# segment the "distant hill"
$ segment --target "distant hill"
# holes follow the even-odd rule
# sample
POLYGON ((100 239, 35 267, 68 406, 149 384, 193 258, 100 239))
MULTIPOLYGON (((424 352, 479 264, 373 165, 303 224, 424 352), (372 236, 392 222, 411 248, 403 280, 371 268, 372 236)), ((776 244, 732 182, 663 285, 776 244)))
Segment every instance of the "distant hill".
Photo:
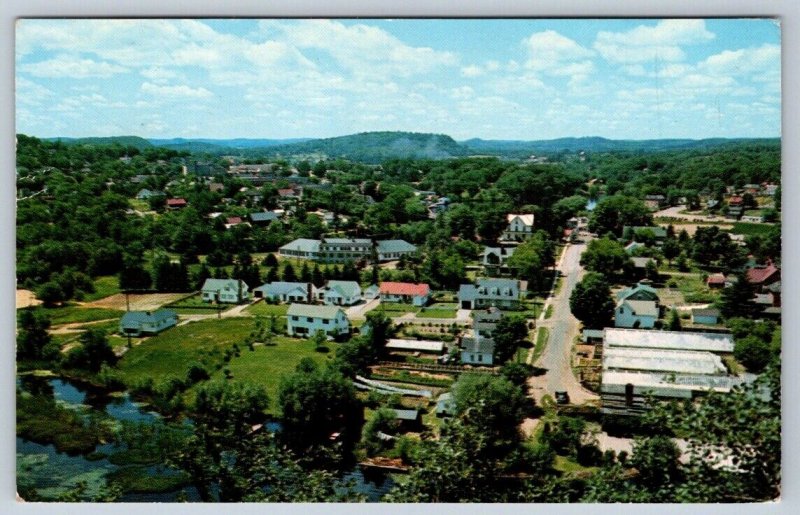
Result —
POLYGON ((114 136, 110 137, 96 137, 74 138, 46 138, 47 141, 60 141, 68 145, 104 145, 119 144, 123 146, 131 146, 140 149, 150 148, 154 146, 146 139, 136 136, 114 136))
POLYGON ((150 138, 149 141, 154 145, 179 150, 186 150, 196 152, 208 152, 212 153, 223 152, 227 149, 242 149, 265 148, 308 141, 310 138, 276 139, 251 139, 245 138, 223 139, 195 138, 188 138, 156 139, 150 138))
POLYGON ((532 154, 548 154, 564 152, 568 153, 585 152, 589 153, 619 151, 654 151, 678 149, 697 149, 708 148, 728 144, 747 142, 772 142, 781 141, 777 138, 767 138, 763 139, 745 138, 728 139, 724 138, 714 138, 697 140, 687 139, 629 140, 613 140, 600 137, 583 137, 579 138, 562 138, 550 140, 519 141, 513 140, 483 140, 477 138, 459 142, 473 153, 496 155, 508 157, 526 157, 532 154))
POLYGON ((395 132, 369 132, 332 138, 318 139, 297 143, 281 145, 267 149, 270 154, 283 156, 314 155, 331 158, 341 157, 357 161, 376 163, 392 158, 417 158, 442 159, 468 155, 469 151, 449 136, 441 134, 417 133, 393 131, 395 132))
POLYGON ((702 139, 614 140, 601 137, 572 137, 547 140, 487 140, 476 138, 458 142, 443 134, 384 131, 363 133, 323 139, 298 138, 292 139, 253 139, 245 138, 223 139, 196 138, 146 139, 134 136, 71 138, 48 138, 49 142, 59 140, 67 144, 85 144, 102 145, 115 143, 142 149, 158 146, 180 151, 218 155, 233 154, 248 158, 258 157, 309 158, 341 158, 368 163, 378 163, 395 158, 436 159, 482 155, 524 160, 532 155, 548 155, 566 153, 628 152, 705 149, 742 143, 755 143, 780 144, 780 138, 718 138, 702 139))

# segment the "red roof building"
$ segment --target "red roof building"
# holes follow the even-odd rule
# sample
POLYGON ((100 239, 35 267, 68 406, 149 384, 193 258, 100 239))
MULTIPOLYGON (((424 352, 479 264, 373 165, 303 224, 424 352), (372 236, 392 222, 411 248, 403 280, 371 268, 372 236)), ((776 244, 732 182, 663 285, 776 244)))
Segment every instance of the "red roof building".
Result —
POLYGON ((726 279, 724 274, 720 273, 710 275, 707 279, 707 286, 710 288, 721 288, 725 286, 725 281, 726 279))
POLYGON ((739 206, 743 205, 744 201, 743 197, 739 196, 732 196, 728 201, 728 205, 731 206, 739 206))
POLYGON ((281 197, 289 197, 296 196, 296 193, 294 189, 290 188, 284 188, 282 189, 278 189, 278 195, 281 197))
POLYGON ((166 206, 169 208, 181 208, 186 207, 187 203, 186 199, 180 198, 172 198, 166 200, 166 206))
POLYGON ((755 286, 763 286, 768 285, 780 280, 780 270, 771 263, 766 266, 750 268, 747 272, 747 281, 755 286))
POLYGON ((226 221, 227 226, 228 225, 237 225, 242 223, 242 218, 237 216, 235 217, 228 217, 226 221))
POLYGON ((409 303, 414 306, 421 307, 426 306, 429 300, 430 288, 428 284, 420 284, 393 282, 384 282, 380 284, 380 298, 381 302, 390 302, 409 303))
POLYGON ((427 296, 430 292, 430 288, 428 284, 419 284, 395 282, 382 282, 380 285, 380 291, 381 295, 414 296, 427 296))

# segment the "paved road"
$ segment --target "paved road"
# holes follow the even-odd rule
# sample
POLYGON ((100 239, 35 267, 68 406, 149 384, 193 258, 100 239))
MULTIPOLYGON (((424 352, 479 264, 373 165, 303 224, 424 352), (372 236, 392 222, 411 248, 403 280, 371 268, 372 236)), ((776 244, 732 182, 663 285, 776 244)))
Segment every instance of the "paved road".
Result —
POLYGON ((583 388, 573 374, 571 364, 572 345, 579 332, 579 321, 570 313, 569 298, 576 284, 582 277, 584 272, 579 263, 581 254, 587 248, 585 243, 570 244, 565 250, 558 268, 564 278, 558 295, 548 300, 549 304, 553 306, 553 313, 550 319, 539 321, 538 326, 549 327, 550 333, 549 341, 543 353, 535 364, 539 367, 547 369, 547 374, 530 379, 531 390, 538 401, 545 392, 553 396, 556 391, 567 391, 573 404, 582 404, 588 401, 599 399, 597 395, 583 388))

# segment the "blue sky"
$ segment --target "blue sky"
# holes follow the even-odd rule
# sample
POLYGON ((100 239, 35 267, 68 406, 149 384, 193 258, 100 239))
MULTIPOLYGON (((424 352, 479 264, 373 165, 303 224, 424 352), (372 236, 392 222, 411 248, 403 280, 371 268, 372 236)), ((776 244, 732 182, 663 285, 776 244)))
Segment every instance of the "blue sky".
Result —
POLYGON ((47 20, 19 20, 16 35, 16 132, 44 137, 135 135, 146 137, 269 138, 328 137, 375 130, 396 130, 443 133, 460 140, 469 138, 530 140, 575 136, 601 136, 617 139, 736 137, 780 137, 781 108, 780 28, 773 19, 746 19, 390 20, 47 20))

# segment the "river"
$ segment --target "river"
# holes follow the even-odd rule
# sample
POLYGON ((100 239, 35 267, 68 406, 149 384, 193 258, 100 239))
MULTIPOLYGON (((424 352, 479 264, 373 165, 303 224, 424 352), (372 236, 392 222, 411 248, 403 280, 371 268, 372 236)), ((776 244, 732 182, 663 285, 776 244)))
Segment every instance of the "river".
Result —
MULTIPOLYGON (((71 488, 81 481, 87 484, 87 494, 96 494, 105 484, 106 475, 120 468, 103 457, 121 449, 114 444, 97 445, 95 455, 89 454, 70 456, 57 450, 53 444, 44 445, 16 437, 18 491, 34 487, 41 496, 54 497, 71 488)), ((51 394, 59 404, 72 407, 82 407, 105 413, 119 421, 152 422, 160 418, 158 414, 147 410, 144 405, 133 401, 128 395, 110 396, 89 390, 63 379, 27 377, 24 381, 17 380, 17 386, 29 391, 35 390, 37 394, 51 394)), ((395 484, 390 475, 370 473, 367 479, 358 466, 344 474, 342 479, 354 481, 356 492, 364 494, 369 502, 377 502, 395 484)), ((118 501, 122 502, 173 502, 182 494, 189 501, 200 501, 195 487, 186 487, 172 492, 139 494, 135 493, 124 494, 118 501)), ((161 466, 147 467, 150 474, 163 474, 171 472, 161 466)), ((272 423, 266 426, 276 430, 278 424, 272 423)))

